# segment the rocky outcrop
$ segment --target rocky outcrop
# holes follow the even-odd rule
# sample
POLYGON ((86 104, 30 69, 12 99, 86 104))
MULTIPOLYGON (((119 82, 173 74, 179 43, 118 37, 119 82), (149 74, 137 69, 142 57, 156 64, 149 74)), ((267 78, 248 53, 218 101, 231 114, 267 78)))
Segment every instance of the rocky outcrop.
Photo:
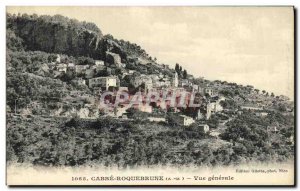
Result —
POLYGON ((121 58, 118 54, 110 52, 106 52, 106 61, 110 66, 112 65, 117 67, 121 67, 121 58))
POLYGON ((40 16, 34 15, 13 15, 7 14, 7 31, 9 31, 7 39, 9 49, 21 49, 23 45, 26 50, 37 50, 52 53, 64 54, 77 57, 82 56, 89 57, 95 59, 106 60, 107 52, 119 55, 118 57, 110 54, 108 60, 109 63, 113 62, 115 64, 126 63, 129 56, 144 58, 148 62, 151 60, 146 51, 136 44, 122 40, 118 40, 109 35, 104 36, 99 28, 93 23, 82 22, 59 15, 52 16, 44 15, 40 16))
MULTIPOLYGON (((38 17, 22 15, 23 16, 14 16, 8 15, 7 20, 7 27, 13 30, 16 35, 22 39, 25 47, 29 50, 37 50, 54 53, 58 53, 76 56, 86 56, 94 58, 98 58, 102 56, 100 55, 103 43, 101 43, 103 36, 100 30, 95 25, 92 30, 86 23, 82 22, 74 21, 73 19, 69 19, 65 17, 53 16, 55 17, 46 16, 42 16, 38 17)), ((91 26, 94 24, 90 24, 91 26)))

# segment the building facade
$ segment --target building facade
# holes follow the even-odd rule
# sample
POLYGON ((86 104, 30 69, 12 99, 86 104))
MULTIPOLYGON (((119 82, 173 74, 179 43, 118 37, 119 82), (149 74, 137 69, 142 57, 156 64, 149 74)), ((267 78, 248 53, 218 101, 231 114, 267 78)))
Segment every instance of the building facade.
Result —
POLYGON ((184 126, 189 126, 195 122, 195 120, 191 117, 184 115, 180 115, 179 118, 180 124, 182 124, 184 126))
POLYGON ((98 66, 104 66, 104 61, 100 60, 95 60, 95 65, 98 66))
POLYGON ((57 71, 61 72, 65 72, 66 74, 67 70, 67 64, 58 64, 57 67, 57 71))
POLYGON ((209 131, 209 125, 205 124, 201 124, 198 126, 200 131, 206 133, 209 131))
POLYGON ((205 88, 204 90, 204 94, 208 94, 209 96, 213 96, 217 93, 213 90, 215 89, 209 88, 205 88))
POLYGON ((105 90, 108 90, 109 87, 118 87, 118 79, 119 81, 118 77, 114 76, 109 76, 107 77, 100 77, 89 79, 89 87, 92 88, 96 87, 105 88, 105 90))
POLYGON ((176 71, 174 74, 173 83, 173 87, 176 87, 177 88, 179 84, 178 74, 176 71))
POLYGON ((86 70, 87 69, 89 68, 89 65, 76 65, 75 68, 75 72, 78 73, 84 73, 86 70))

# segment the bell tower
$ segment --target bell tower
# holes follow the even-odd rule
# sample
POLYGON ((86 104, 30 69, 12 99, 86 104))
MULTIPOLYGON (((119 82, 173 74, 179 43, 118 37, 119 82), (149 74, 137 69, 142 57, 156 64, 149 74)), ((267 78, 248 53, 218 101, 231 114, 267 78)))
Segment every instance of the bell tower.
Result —
POLYGON ((178 87, 178 82, 179 84, 178 79, 178 74, 175 70, 173 82, 173 87, 178 87))

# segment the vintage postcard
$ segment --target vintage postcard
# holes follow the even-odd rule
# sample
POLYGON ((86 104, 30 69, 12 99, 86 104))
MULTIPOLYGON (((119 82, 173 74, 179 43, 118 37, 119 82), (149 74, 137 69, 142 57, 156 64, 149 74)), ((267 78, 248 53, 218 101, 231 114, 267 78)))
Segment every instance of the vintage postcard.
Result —
POLYGON ((204 186, 240 186, 244 185, 257 186, 295 186, 295 165, 294 28, 294 7, 113 7, 67 7, 7 6, 6 11, 6 153, 7 162, 6 181, 8 186, 27 185, 122 185, 162 186, 175 185, 204 186))

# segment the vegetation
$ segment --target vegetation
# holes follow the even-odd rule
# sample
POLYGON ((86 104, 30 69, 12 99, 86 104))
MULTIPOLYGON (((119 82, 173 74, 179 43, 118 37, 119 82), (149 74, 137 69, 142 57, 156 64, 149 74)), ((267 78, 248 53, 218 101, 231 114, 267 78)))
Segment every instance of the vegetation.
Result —
POLYGON ((50 166, 58 166, 65 165, 69 166, 88 165, 117 166, 121 168, 145 165, 155 165, 159 164, 164 165, 168 164, 171 165, 206 165, 229 164, 232 162, 230 158, 231 147, 221 147, 213 150, 206 145, 202 145, 199 141, 207 137, 199 131, 188 128, 174 127, 170 129, 166 126, 137 123, 120 123, 110 119, 102 119, 95 122, 83 125, 77 119, 73 119, 62 126, 39 126, 27 124, 10 126, 9 122, 7 145, 8 151, 7 157, 9 161, 15 161, 21 163, 32 163, 37 165, 50 166), (220 153, 228 153, 228 156, 221 155, 220 153))
POLYGON ((239 116, 228 124, 228 127, 222 135, 221 133, 221 138, 232 143, 233 143, 233 149, 234 153, 238 154, 240 159, 266 161, 274 160, 277 161, 284 161, 288 159, 293 158, 294 154, 294 147, 287 143, 287 142, 292 134, 293 133, 292 128, 294 124, 293 118, 285 118, 279 113, 273 113, 265 118, 258 117, 252 113, 246 113, 239 116), (275 132, 273 126, 280 130, 275 132))
MULTIPOLYGON (((216 88, 220 94, 227 99, 220 103, 226 111, 213 114, 209 120, 203 119, 188 127, 183 127, 176 113, 170 111, 166 113, 158 108, 153 107, 159 117, 166 116, 166 122, 148 122, 149 114, 131 108, 126 111, 130 120, 120 120, 103 117, 104 113, 100 111, 98 120, 84 120, 75 116, 71 119, 49 117, 51 109, 61 109, 67 111, 74 107, 80 108, 85 104, 90 104, 89 96, 93 96, 92 91, 85 85, 76 83, 77 78, 88 78, 83 74, 75 74, 74 70, 56 74, 55 70, 50 69, 53 64, 57 62, 57 53, 61 58, 61 63, 73 63, 77 65, 93 65, 96 59, 106 60, 106 51, 120 54, 121 62, 126 65, 125 69, 136 70, 134 74, 122 77, 123 70, 119 68, 106 66, 95 72, 94 77, 113 75, 118 75, 121 80, 120 84, 127 87, 131 93, 145 88, 145 83, 135 88, 131 83, 133 77, 143 74, 161 74, 165 76, 172 76, 176 71, 180 79, 185 79, 191 76, 179 64, 175 64, 175 69, 169 69, 167 65, 158 65, 156 59, 149 56, 139 45, 122 40, 115 39, 112 35, 103 35, 98 27, 92 23, 82 22, 61 16, 13 15, 7 14, 7 61, 7 161, 47 166, 62 166, 97 165, 112 166, 116 165, 121 168, 145 165, 204 165, 209 166, 237 164, 250 161, 283 161, 293 157, 294 146, 290 139, 294 134, 294 116, 290 113, 294 110, 288 102, 280 101, 281 97, 274 95, 263 90, 261 95, 253 86, 244 86, 233 83, 218 81, 210 81, 200 78, 190 80, 201 87, 211 86, 216 88), (252 95, 271 104, 268 116, 264 117, 257 116, 255 112, 245 111, 239 115, 235 114, 239 106, 245 103, 255 103, 252 95), (207 123, 211 130, 223 132, 219 137, 213 137, 199 130, 198 125, 203 122, 207 123), (26 109, 27 105, 32 108, 32 114, 20 115, 14 115, 19 109, 26 109), (72 92, 85 94, 83 98, 72 92), (274 131, 275 126, 279 131, 274 131)), ((195 116, 196 110, 185 109, 181 114, 195 116)), ((197 95, 195 101, 202 102, 203 95, 197 95)), ((207 96, 204 101, 212 100, 213 96, 207 96)))
MULTIPOLYGON (((260 161, 276 160, 279 161, 287 160, 293 156, 293 146, 284 143, 287 137, 293 134, 292 129, 283 129, 277 134, 272 134, 262 125, 270 125, 274 116, 270 116, 266 121, 258 118, 254 115, 245 114, 231 122, 221 137, 230 143, 214 148, 200 142, 205 140, 208 144, 212 139, 198 130, 196 126, 188 128, 177 125, 169 126, 162 124, 157 124, 141 122, 119 122, 113 119, 107 118, 100 118, 96 121, 83 121, 77 118, 74 118, 65 123, 59 123, 52 118, 50 123, 43 123, 42 126, 36 125, 35 121, 41 119, 30 118, 17 120, 26 120, 21 123, 15 119, 9 121, 7 130, 8 160, 23 163, 31 163, 46 166, 56 166, 65 165, 69 166, 90 165, 118 166, 120 168, 130 167, 144 165, 204 165, 208 166, 221 165, 237 164, 241 162, 261 160, 260 161)), ((292 125, 292 121, 281 121, 285 123, 292 125)))
POLYGON ((184 79, 186 79, 188 74, 187 75, 187 71, 185 69, 183 70, 182 66, 180 66, 177 62, 175 66, 175 71, 177 72, 178 76, 184 79))

